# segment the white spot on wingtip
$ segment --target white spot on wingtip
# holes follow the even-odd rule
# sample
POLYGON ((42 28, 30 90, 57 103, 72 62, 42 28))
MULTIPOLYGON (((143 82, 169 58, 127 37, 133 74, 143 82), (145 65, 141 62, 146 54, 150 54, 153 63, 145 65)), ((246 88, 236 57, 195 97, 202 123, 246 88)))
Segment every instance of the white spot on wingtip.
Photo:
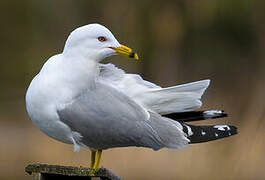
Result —
POLYGON ((216 132, 215 135, 215 137, 218 137, 219 136, 216 132))
POLYGON ((203 136, 207 133, 202 130, 201 133, 202 137, 203 136))
POLYGON ((223 111, 219 110, 207 110, 209 111, 205 111, 204 110, 203 115, 205 118, 209 118, 217 116, 223 114, 223 111))
POLYGON ((228 132, 228 135, 231 136, 231 132, 228 132))
POLYGON ((194 135, 193 134, 193 133, 190 127, 189 126, 184 124, 187 128, 188 130, 188 136, 194 135))
POLYGON ((219 129, 217 130, 223 131, 230 130, 230 127, 227 125, 215 125, 214 128, 219 129), (228 129, 225 129, 226 128, 228 129))

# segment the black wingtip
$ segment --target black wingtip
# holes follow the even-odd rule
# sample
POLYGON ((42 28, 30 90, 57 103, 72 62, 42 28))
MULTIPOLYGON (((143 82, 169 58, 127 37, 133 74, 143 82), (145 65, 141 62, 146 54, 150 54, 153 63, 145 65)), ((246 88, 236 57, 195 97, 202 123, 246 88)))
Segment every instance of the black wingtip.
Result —
POLYGON ((229 137, 238 133, 238 131, 237 127, 228 125, 223 125, 205 126, 198 126, 188 125, 191 129, 193 133, 192 135, 188 137, 190 140, 190 142, 191 144, 196 143, 206 142, 210 141, 224 138, 229 137))
POLYGON ((239 134, 238 133, 238 128, 235 126, 229 126, 230 128, 231 135, 239 134))
POLYGON ((227 117, 229 115, 223 112, 225 111, 221 110, 206 110, 204 111, 197 111, 183 112, 175 113, 164 115, 163 116, 167 117, 174 120, 181 122, 185 122, 198 121, 212 119, 227 117))

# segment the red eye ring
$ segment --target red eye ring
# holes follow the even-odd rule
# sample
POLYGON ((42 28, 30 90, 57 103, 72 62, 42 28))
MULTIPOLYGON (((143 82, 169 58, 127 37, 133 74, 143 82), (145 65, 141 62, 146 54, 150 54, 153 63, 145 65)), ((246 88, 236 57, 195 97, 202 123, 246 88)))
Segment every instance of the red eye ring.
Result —
POLYGON ((101 42, 105 42, 107 40, 106 37, 102 36, 98 37, 98 40, 101 42))

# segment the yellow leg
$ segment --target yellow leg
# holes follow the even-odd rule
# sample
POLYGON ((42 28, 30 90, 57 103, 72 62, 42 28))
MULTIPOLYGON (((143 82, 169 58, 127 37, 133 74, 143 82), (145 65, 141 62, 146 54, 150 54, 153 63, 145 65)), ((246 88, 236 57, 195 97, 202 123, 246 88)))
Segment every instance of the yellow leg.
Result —
POLYGON ((91 151, 91 158, 90 169, 91 167, 90 173, 89 171, 90 176, 95 176, 95 171, 98 169, 99 165, 102 152, 102 150, 99 150, 95 151, 91 151))
POLYGON ((90 160, 90 164, 89 168, 93 168, 93 167, 95 163, 96 151, 92 150, 91 149, 90 160))
POLYGON ((95 162, 93 167, 94 169, 98 169, 99 167, 100 160, 101 158, 102 150, 98 150, 96 155, 95 162))

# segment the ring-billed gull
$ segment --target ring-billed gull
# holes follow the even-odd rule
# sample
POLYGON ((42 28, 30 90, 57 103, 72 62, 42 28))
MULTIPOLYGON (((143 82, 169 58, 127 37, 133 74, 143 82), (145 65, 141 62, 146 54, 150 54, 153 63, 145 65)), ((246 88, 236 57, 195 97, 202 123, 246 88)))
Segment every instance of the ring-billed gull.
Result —
POLYGON ((41 70, 33 79, 27 91, 26 98, 26 105, 29 116, 42 132, 53 138, 62 142, 74 145, 74 151, 79 150, 80 146, 86 147, 92 150, 90 168, 98 168, 102 151, 109 148, 134 146, 151 148, 157 150, 164 148, 178 149, 186 146, 190 143, 204 142, 230 136, 237 133, 236 127, 227 125, 209 126, 195 126, 185 123, 191 121, 223 117, 227 116, 220 110, 198 111, 193 111, 202 105, 200 99, 211 80, 204 80, 172 87, 164 88, 142 79, 139 75, 126 73, 112 64, 101 64, 100 62, 107 57, 118 54, 133 58, 138 59, 137 53, 131 49, 119 43, 107 28, 98 24, 90 24, 76 29, 69 35, 62 53, 52 56, 44 65, 41 70))

